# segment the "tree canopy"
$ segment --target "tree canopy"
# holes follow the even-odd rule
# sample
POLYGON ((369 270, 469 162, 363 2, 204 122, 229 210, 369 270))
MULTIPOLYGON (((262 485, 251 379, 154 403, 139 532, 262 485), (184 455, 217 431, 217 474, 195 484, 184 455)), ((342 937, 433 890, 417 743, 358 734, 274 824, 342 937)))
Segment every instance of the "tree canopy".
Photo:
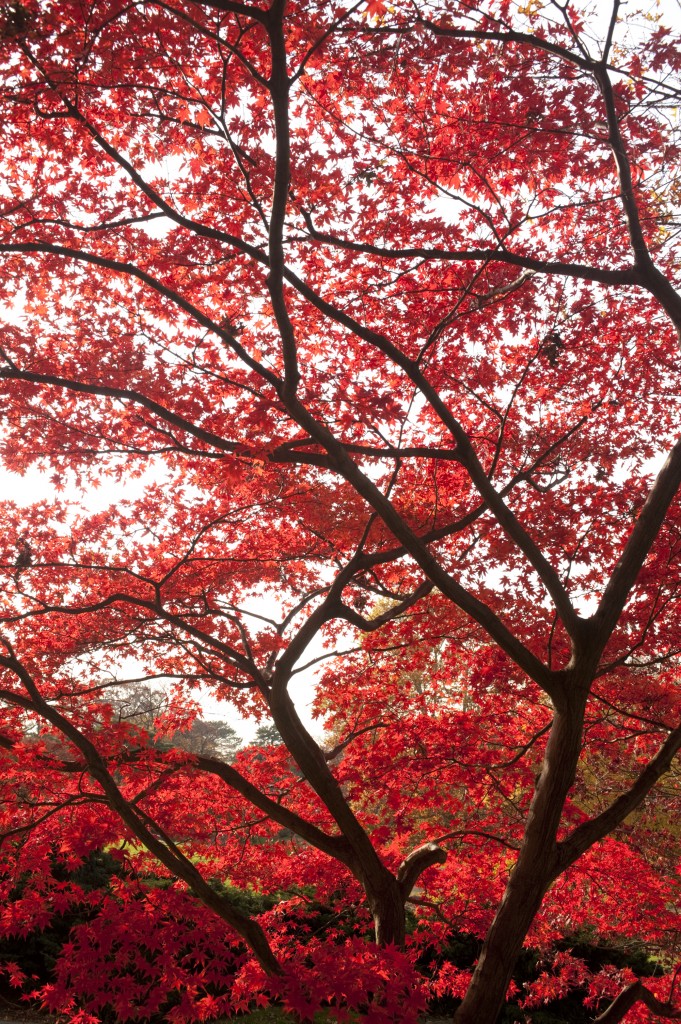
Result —
POLYGON ((355 1, 29 0, 0 5, 0 314, 1 456, 6 471, 49 473, 53 493, 26 508, 6 497, 0 506, 0 731, 3 934, 26 935, 73 907, 87 908, 41 994, 47 1005, 77 1014, 201 1021, 275 997, 306 1021, 320 1005, 379 1021, 411 1021, 431 995, 451 997, 457 1024, 494 1024, 508 999, 520 1015, 573 991, 606 1024, 681 1015, 674 965, 679 903, 678 791, 681 553, 679 138, 681 43, 655 9, 636 12, 625 4, 440 0, 355 1), (229 752, 195 724, 203 692, 261 723, 260 743, 229 752), (658 977, 590 964, 575 951, 579 933, 656 950, 658 977), (108 695, 116 687, 169 695, 149 722, 119 713, 108 695), (102 850, 121 866, 105 888, 85 887, 74 872, 102 850), (301 677, 314 686, 320 739, 302 721, 290 689, 301 677), (545 967, 527 984, 514 976, 524 946, 540 951, 545 967), (441 955, 453 935, 469 936, 477 953, 464 965, 441 955), (94 512, 79 496, 110 487, 111 503, 94 512))

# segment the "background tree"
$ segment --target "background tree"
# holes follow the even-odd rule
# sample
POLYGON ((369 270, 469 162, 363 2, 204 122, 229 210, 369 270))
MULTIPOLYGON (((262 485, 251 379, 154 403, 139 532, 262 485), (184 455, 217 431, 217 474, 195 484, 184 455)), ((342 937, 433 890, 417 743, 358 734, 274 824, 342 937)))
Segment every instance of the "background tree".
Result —
POLYGON ((235 729, 227 722, 220 720, 207 720, 196 718, 187 732, 174 735, 173 742, 179 748, 198 755, 216 756, 228 762, 232 762, 241 744, 241 739, 235 729))
MULTIPOLYGON (((113 709, 116 720, 134 724, 145 731, 153 739, 159 726, 163 725, 163 718, 170 708, 172 697, 168 692, 150 685, 136 683, 107 692, 105 698, 106 704, 113 709)), ((200 717, 194 717, 183 730, 177 732, 164 742, 191 753, 221 757, 226 761, 232 761, 241 744, 241 739, 232 725, 222 720, 206 720, 200 717)))
POLYGON ((281 737, 274 723, 265 723, 258 726, 255 733, 254 741, 256 745, 263 746, 276 745, 282 742, 281 737))
MULTIPOLYGON (((404 956, 405 906, 415 891, 426 921, 453 899, 456 924, 485 937, 475 971, 460 982, 457 1024, 493 1024, 502 1008, 523 943, 550 935, 557 900, 588 904, 588 871, 609 875, 618 856, 619 906, 637 906, 639 885, 663 929, 679 877, 626 831, 681 746, 678 688, 679 513, 678 364, 681 305, 677 282, 679 42, 653 18, 585 4, 315 2, 44 2, 1 7, 2 119, 2 455, 10 471, 38 465, 51 473, 57 496, 26 509, 2 503, 1 700, 8 932, 45 919, 60 900, 47 855, 79 859, 104 846, 118 849, 137 880, 152 862, 181 888, 179 903, 157 895, 149 921, 220 920, 256 959, 235 965, 225 944, 214 962, 237 979, 225 1000, 262 990, 279 993, 305 1017, 322 998, 362 1005, 377 1019, 409 1018, 420 997, 404 956), (155 746, 100 697, 134 659, 140 687, 162 678, 173 691, 158 734, 169 738, 191 727, 198 684, 243 713, 270 716, 284 744, 226 759, 155 746), (354 932, 341 947, 310 942, 302 961, 286 931, 286 907, 255 916, 215 876, 279 891, 308 881, 341 912, 367 907, 379 951, 354 932), (321 664, 319 707, 335 721, 331 750, 306 730, 288 691, 297 675, 321 664), (87 512, 63 487, 92 489, 106 480, 121 494, 105 511, 87 512)), ((674 992, 633 980, 602 1018, 614 1022, 630 1010, 675 1015, 674 992)), ((178 1015, 210 1017, 226 1008, 209 994, 216 977, 207 966, 178 1015)), ((117 968, 117 1012, 144 1004, 135 977, 117 968)), ((100 928, 124 905, 153 904, 134 885, 101 907, 100 928)), ((67 1000, 77 978, 69 968, 49 998, 67 1000)), ((585 981, 571 962, 553 977, 567 986, 585 981)), ((634 933, 635 911, 620 927, 634 933)))

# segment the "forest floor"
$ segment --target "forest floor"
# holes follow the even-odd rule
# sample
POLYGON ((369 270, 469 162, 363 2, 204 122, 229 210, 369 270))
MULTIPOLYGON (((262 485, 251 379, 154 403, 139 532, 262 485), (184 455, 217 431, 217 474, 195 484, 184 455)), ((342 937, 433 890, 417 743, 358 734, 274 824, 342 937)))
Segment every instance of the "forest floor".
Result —
MULTIPOLYGON (((0 1003, 0 1024, 56 1024, 56 1018, 47 1014, 41 1013, 26 1007, 3 1005, 4 1001, 0 1003)), ((275 1011, 276 1015, 262 1015, 262 1013, 252 1014, 235 1019, 246 1024, 286 1024, 290 1019, 275 1011)), ((421 1020, 421 1024, 451 1024, 451 1017, 425 1015, 421 1020)), ((324 1023, 320 1019, 320 1024, 324 1023)))
MULTIPOLYGON (((13 1002, 0 996, 0 1024, 56 1024, 56 1017, 37 1011, 32 1007, 13 1002)), ((234 1019, 245 1024, 289 1024, 291 1018, 275 1008, 268 1008, 234 1019)), ((421 1019, 421 1024, 451 1024, 451 1017, 424 1015, 421 1019)), ((326 1024, 326 1017, 319 1016, 319 1024, 326 1024)))

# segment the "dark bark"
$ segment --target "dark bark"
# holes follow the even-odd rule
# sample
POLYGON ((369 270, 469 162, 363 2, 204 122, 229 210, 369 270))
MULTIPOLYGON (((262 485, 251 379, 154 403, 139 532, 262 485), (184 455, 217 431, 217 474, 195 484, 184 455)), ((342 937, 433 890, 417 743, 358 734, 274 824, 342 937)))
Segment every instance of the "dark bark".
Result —
POLYGON ((399 886, 391 876, 389 883, 385 886, 381 892, 373 893, 368 893, 368 900, 374 923, 375 941, 380 946, 393 944, 400 947, 404 945, 406 933, 405 905, 399 886))
POLYGON ((417 880, 426 869, 437 864, 444 864, 448 858, 445 851, 435 843, 427 843, 413 850, 400 865, 397 874, 397 881, 401 892, 403 903, 408 899, 417 880))
MULTIPOLYGON (((334 818, 342 834, 347 855, 344 860, 363 887, 374 922, 376 943, 380 945, 388 944, 403 945, 405 938, 405 888, 383 863, 373 846, 371 840, 351 809, 321 750, 302 724, 280 679, 270 695, 270 712, 283 740, 307 780, 334 818)), ((427 863, 421 858, 424 868, 427 863)), ((428 863, 434 863, 432 856, 428 863)))
POLYGON ((585 697, 578 698, 577 679, 572 679, 573 686, 567 709, 556 713, 549 737, 543 765, 529 812, 524 840, 501 902, 487 936, 467 993, 454 1018, 456 1024, 495 1024, 504 1004, 507 990, 523 942, 547 890, 557 873, 558 855, 556 836, 566 795, 574 779, 581 743, 585 697))
POLYGON ((660 1000, 638 980, 622 991, 604 1012, 595 1020, 593 1024, 618 1024, 625 1016, 635 1003, 641 1001, 658 1016, 665 1019, 681 1019, 681 1009, 675 1008, 668 1002, 664 1003, 660 1000))

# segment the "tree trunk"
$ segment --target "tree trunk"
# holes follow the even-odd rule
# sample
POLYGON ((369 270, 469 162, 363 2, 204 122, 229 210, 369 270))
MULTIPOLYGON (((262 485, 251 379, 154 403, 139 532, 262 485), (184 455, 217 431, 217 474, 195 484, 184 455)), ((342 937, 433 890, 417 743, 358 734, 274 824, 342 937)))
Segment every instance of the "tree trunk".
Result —
POLYGON ((540 907, 545 893, 559 872, 556 836, 566 797, 574 778, 581 747, 584 700, 573 694, 571 705, 556 713, 549 737, 542 769, 528 815, 524 839, 501 902, 486 938, 480 958, 464 1000, 454 1016, 455 1024, 496 1024, 504 1004, 509 983, 526 935, 540 907))
POLYGON ((383 946, 392 944, 400 947, 404 945, 406 932, 405 913, 405 905, 399 886, 397 884, 387 886, 385 890, 377 896, 369 896, 369 904, 374 922, 376 945, 383 946))
POLYGON ((464 999, 454 1017, 455 1024, 496 1024, 504 1004, 507 990, 525 937, 540 906, 546 887, 542 881, 531 877, 518 878, 516 869, 489 931, 473 977, 464 999))

